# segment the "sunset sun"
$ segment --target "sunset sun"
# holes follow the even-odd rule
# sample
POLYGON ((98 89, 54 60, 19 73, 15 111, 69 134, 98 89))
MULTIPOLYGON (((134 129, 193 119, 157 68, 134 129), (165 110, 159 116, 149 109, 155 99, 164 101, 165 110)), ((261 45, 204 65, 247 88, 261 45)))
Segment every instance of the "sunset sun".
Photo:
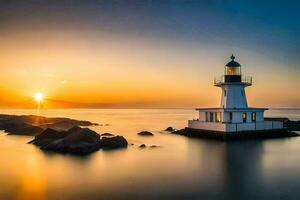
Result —
POLYGON ((34 96, 35 101, 39 102, 43 101, 44 97, 43 93, 35 93, 34 96))

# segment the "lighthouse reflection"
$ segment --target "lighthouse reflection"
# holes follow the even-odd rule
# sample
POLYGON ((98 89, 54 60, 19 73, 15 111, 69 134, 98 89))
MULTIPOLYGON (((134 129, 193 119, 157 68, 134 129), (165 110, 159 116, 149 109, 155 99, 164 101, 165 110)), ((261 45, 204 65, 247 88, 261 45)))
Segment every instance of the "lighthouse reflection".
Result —
MULTIPOLYGON (((206 171, 206 181, 214 183, 214 186, 205 191, 203 195, 212 199, 250 199, 263 194, 263 189, 262 185, 263 181, 263 157, 264 145, 263 141, 240 141, 226 142, 226 143, 218 141, 204 141, 195 139, 189 140, 189 145, 191 145, 191 152, 198 148, 197 154, 201 154, 199 162, 209 167, 205 169, 206 171), (216 178, 216 171, 218 172, 216 178)), ((204 174, 203 170, 200 174, 204 174)))

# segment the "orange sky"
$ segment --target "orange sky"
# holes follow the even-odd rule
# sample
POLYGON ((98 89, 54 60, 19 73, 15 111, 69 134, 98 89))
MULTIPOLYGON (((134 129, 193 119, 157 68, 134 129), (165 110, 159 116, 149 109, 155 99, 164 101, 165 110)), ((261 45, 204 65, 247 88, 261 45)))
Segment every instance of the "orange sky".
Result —
POLYGON ((234 53, 238 62, 242 64, 242 73, 253 77, 253 86, 246 89, 249 105, 267 107, 300 107, 299 78, 300 71, 299 64, 299 35, 300 27, 297 7, 293 4, 285 4, 289 9, 282 9, 282 4, 267 4, 260 1, 246 3, 234 1, 180 1, 176 2, 160 1, 46 1, 37 2, 13 1, 0 2, 0 108, 35 108, 37 103, 33 101, 33 93, 44 92, 45 99, 42 106, 46 108, 74 107, 103 108, 197 107, 218 106, 220 99, 220 89, 213 86, 214 77, 222 75, 224 71, 224 66, 229 60, 230 55, 234 53))
MULTIPOLYGON (((232 49, 219 48, 198 44, 175 43, 171 40, 158 40, 116 35, 101 33, 85 32, 73 33, 54 31, 41 31, 33 34, 29 32, 17 33, 0 38, 1 48, 0 52, 1 80, 0 90, 1 94, 1 107, 35 107, 32 97, 35 92, 43 92, 46 99, 44 103, 44 107, 196 107, 215 106, 219 104, 220 89, 213 87, 214 76, 222 75, 224 66, 232 49)), ((299 84, 298 74, 290 69, 285 71, 282 64, 273 63, 270 59, 246 50, 235 48, 237 59, 242 65, 242 71, 246 74, 253 76, 254 85, 247 90, 249 103, 258 106, 289 107, 299 106, 300 94, 296 91, 299 84)))

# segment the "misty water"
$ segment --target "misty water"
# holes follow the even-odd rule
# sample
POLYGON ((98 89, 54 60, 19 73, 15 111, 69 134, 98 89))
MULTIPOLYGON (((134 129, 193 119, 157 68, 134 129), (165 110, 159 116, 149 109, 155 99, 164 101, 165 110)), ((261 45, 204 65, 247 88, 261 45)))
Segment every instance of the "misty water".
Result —
MULTIPOLYGON (((84 157, 46 153, 34 146, 26 143, 33 137, 5 135, 4 131, 0 133, 0 199, 171 199, 296 199, 300 199, 300 137, 262 140, 252 140, 233 142, 224 142, 191 138, 169 134, 163 131, 166 127, 171 126, 178 129, 185 127, 188 119, 197 118, 197 113, 191 109, 68 109, 63 110, 43 110, 40 114, 48 117, 61 116, 95 122, 104 125, 89 127, 99 133, 109 132, 115 134, 123 135, 131 145, 126 149, 107 151, 99 151, 84 157), (147 137, 137 136, 138 131, 147 130, 154 133, 155 137, 147 137), (158 148, 149 148, 141 149, 137 146, 143 143, 147 145, 158 145, 158 148)), ((265 113, 270 117, 288 117, 294 120, 300 120, 300 110, 270 110, 265 113)), ((14 114, 36 114, 35 110, 0 110, 1 113, 14 114)))

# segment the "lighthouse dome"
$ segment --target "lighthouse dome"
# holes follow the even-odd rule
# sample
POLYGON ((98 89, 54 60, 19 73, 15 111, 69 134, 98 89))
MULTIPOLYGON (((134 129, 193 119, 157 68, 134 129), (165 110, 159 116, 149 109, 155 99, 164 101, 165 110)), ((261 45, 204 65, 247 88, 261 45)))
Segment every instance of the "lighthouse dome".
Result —
POLYGON ((241 66, 238 62, 234 61, 235 57, 232 53, 232 56, 230 57, 231 59, 232 60, 225 65, 227 67, 240 67, 241 66))
POLYGON ((233 59, 235 59, 235 57, 232 53, 231 60, 231 61, 226 64, 225 67, 225 78, 228 82, 232 82, 232 81, 236 82, 240 82, 241 80, 241 65, 233 59))

